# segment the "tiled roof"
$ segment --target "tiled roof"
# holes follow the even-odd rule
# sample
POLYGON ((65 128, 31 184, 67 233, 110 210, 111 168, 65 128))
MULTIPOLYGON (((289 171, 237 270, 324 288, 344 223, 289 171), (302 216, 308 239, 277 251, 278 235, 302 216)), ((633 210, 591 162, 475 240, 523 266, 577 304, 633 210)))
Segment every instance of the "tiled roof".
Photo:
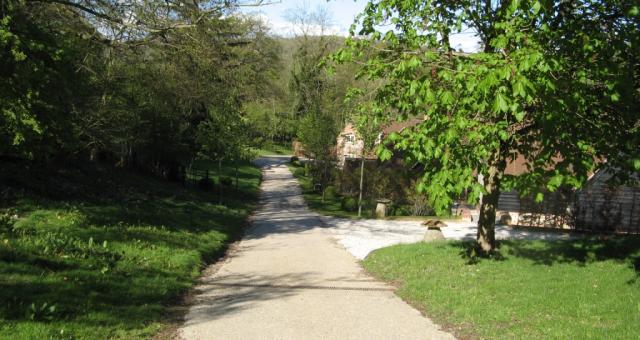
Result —
POLYGON ((387 135, 394 132, 400 132, 406 128, 408 127, 412 127, 417 125, 424 121, 424 119, 420 118, 411 118, 404 121, 396 122, 392 122, 384 127, 382 132, 386 135, 387 135))

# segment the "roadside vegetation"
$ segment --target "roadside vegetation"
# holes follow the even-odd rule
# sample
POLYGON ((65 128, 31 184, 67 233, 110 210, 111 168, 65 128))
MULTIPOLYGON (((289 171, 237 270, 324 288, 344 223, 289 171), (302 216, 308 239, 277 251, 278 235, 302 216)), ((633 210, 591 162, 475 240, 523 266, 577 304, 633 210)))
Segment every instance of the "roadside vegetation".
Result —
POLYGON ((640 262, 640 237, 613 237, 605 239, 584 239, 568 241, 501 241, 498 253, 491 260, 471 257, 473 244, 457 242, 420 243, 394 246, 375 251, 364 260, 364 268, 375 276, 398 286, 397 294, 440 324, 463 338, 554 339, 632 339, 640 337, 640 262))
POLYGON ((398 168, 388 169, 381 169, 372 164, 366 167, 366 185, 364 189, 360 217, 358 213, 359 203, 359 163, 354 166, 346 166, 339 170, 332 170, 331 180, 323 191, 323 185, 314 179, 312 161, 303 164, 294 156, 289 164, 289 168, 300 184, 305 200, 310 208, 322 214, 330 216, 352 218, 375 218, 376 198, 384 198, 391 197, 392 201, 389 205, 386 219, 423 220, 436 218, 441 219, 456 219, 460 217, 443 214, 435 217, 432 210, 423 196, 414 193, 414 189, 410 185, 409 175, 398 168), (392 179, 387 171, 394 171, 398 174, 392 179))
POLYGON ((292 147, 290 143, 275 143, 266 142, 261 147, 254 149, 258 155, 262 156, 271 155, 289 155, 293 154, 292 147))
MULTIPOLYGON (((290 169, 300 184, 305 201, 309 208, 321 214, 329 216, 349 218, 358 218, 357 207, 357 199, 353 197, 340 197, 333 187, 326 192, 323 200, 323 195, 321 190, 317 190, 314 186, 313 178, 305 173, 305 168, 301 166, 289 165, 290 169)), ((363 210, 362 217, 368 218, 374 216, 373 211, 365 206, 363 210)))
MULTIPOLYGON (((215 190, 219 185, 214 168, 210 168, 215 187, 207 192, 109 167, 96 165, 35 170, 27 178, 17 170, 25 164, 3 168, 2 180, 14 186, 3 193, 14 195, 10 203, 4 202, 0 210, 0 304, 0 338, 31 339, 150 338, 168 323, 168 306, 178 304, 205 266, 223 255, 228 243, 241 235, 246 218, 256 204, 261 171, 248 163, 242 163, 239 169, 239 190, 225 185, 223 199, 220 205, 215 190)), ((236 171, 232 165, 224 165, 224 175, 231 175, 236 171)))

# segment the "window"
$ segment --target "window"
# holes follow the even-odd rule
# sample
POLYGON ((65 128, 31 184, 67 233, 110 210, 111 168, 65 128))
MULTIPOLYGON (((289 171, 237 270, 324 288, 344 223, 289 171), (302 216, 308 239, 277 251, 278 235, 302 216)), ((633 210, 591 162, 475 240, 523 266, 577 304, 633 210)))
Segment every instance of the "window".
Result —
POLYGON ((355 138, 354 134, 346 134, 345 136, 344 134, 345 142, 352 142, 352 144, 355 140, 355 138))

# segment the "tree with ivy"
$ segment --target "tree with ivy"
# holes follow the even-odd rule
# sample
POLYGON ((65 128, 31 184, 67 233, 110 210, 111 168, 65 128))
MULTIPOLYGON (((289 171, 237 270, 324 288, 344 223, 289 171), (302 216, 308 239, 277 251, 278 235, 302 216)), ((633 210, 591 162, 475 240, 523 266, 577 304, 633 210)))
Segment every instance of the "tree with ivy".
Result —
MULTIPOLYGON (((417 189, 426 194, 437 212, 442 213, 448 210, 454 198, 468 190, 471 203, 481 199, 477 238, 477 251, 485 256, 495 250, 495 216, 501 190, 516 189, 523 195, 534 195, 539 202, 545 193, 563 187, 580 188, 594 171, 604 167, 614 168, 619 179, 629 179, 632 172, 640 170, 640 92, 640 18, 638 4, 629 0, 589 0, 567 1, 541 0, 404 0, 372 0, 351 28, 351 35, 343 49, 333 56, 339 62, 357 62, 362 65, 360 76, 383 80, 385 84, 376 91, 376 103, 396 119, 403 120, 413 116, 426 119, 416 127, 388 137, 411 163, 421 165, 422 176, 417 189), (451 38, 458 33, 473 31, 481 41, 480 50, 470 53, 455 52, 451 47, 451 38), (505 175, 506 165, 520 155, 525 158, 528 171, 519 176, 505 175)), ((380 157, 389 160, 392 150, 381 150, 380 157)))

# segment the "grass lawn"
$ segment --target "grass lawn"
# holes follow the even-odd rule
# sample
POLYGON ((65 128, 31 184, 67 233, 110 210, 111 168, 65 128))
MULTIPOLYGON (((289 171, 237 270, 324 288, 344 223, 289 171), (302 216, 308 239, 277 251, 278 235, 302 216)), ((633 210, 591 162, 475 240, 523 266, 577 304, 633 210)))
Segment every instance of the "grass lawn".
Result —
POLYGON ((63 169, 47 177, 43 170, 37 175, 20 176, 17 171, 6 172, 0 179, 17 188, 27 187, 35 189, 21 194, 9 203, 4 201, 1 212, 9 210, 0 223, 0 338, 15 339, 62 339, 150 338, 168 323, 167 307, 179 302, 181 297, 194 283, 204 265, 221 257, 229 241, 241 235, 245 219, 255 206, 260 178, 260 170, 245 163, 241 167, 240 192, 226 187, 222 205, 218 205, 217 194, 186 189, 180 185, 112 169, 63 169))
MULTIPOLYGON (((304 198, 309 208, 321 214, 329 216, 348 218, 357 218, 357 211, 352 212, 342 209, 341 204, 341 197, 333 197, 325 196, 324 202, 322 199, 322 193, 314 190, 311 177, 304 176, 302 173, 303 167, 298 167, 288 164, 289 168, 300 184, 304 198)), ((373 211, 370 209, 365 209, 363 206, 362 218, 373 218, 373 211)))
POLYGON ((475 338, 542 338, 575 339, 591 338, 602 339, 640 339, 640 236, 605 240, 590 239, 552 242, 534 241, 506 241, 501 243, 502 258, 472 261, 467 257, 469 244, 458 242, 421 243, 388 247, 374 252, 364 260, 364 267, 375 276, 398 285, 398 295, 459 336, 475 338))
POLYGON ((260 148, 255 150, 260 156, 269 155, 292 155, 293 153, 291 146, 291 144, 266 143, 265 145, 260 148))

